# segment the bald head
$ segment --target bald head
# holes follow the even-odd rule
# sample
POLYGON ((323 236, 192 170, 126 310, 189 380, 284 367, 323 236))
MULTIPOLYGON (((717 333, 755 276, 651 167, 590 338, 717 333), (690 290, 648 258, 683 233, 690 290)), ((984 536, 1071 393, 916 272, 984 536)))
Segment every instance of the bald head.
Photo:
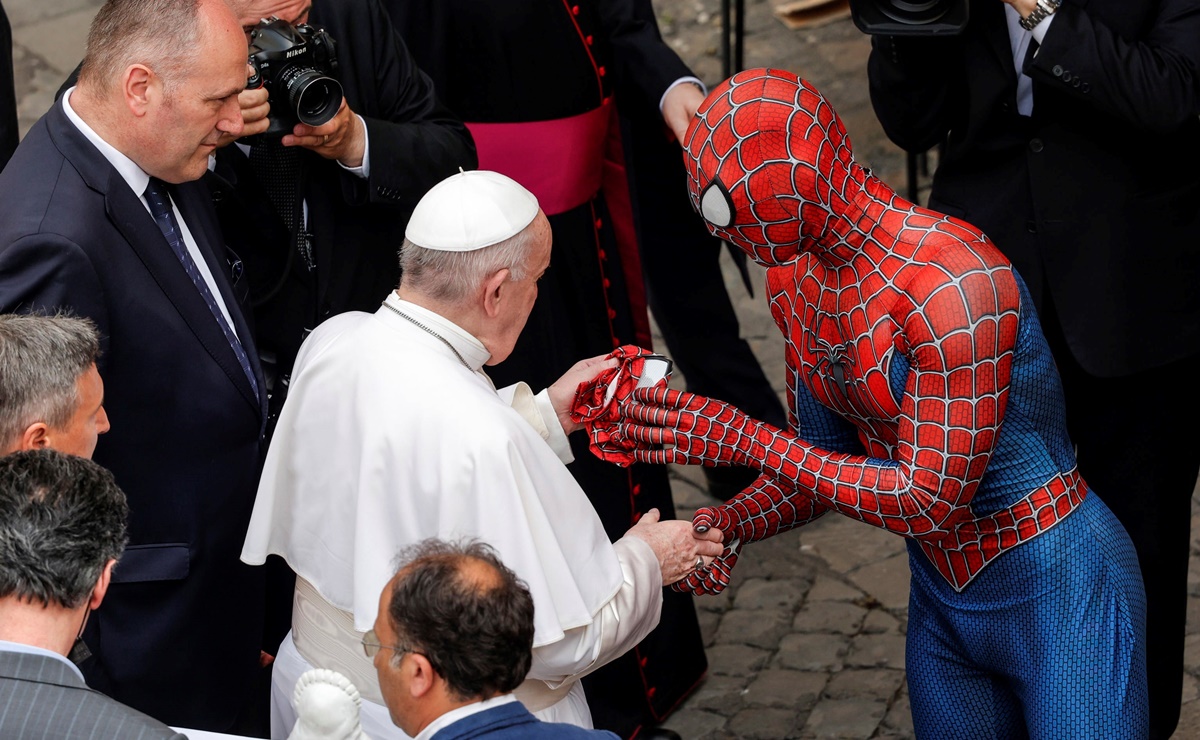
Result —
POLYGON ((132 64, 142 64, 152 69, 170 85, 178 82, 181 75, 200 52, 197 43, 201 5, 221 0, 110 0, 103 5, 94 18, 89 32, 85 54, 79 77, 79 86, 99 92, 110 92, 115 88, 123 71, 132 64))

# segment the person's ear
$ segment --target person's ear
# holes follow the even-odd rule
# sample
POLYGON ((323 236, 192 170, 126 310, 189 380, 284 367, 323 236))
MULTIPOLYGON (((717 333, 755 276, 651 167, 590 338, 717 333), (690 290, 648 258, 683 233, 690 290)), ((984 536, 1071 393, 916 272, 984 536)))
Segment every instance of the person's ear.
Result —
POLYGON ((50 427, 44 422, 35 422, 25 429, 20 436, 17 451, 41 449, 50 447, 50 427))
POLYGON ((117 561, 116 559, 110 559, 102 571, 100 577, 95 585, 89 598, 88 605, 92 611, 96 610, 102 602, 106 594, 108 588, 111 582, 112 573, 117 561))
POLYGON ((483 284, 484 292, 483 301, 485 314, 490 318, 496 318, 499 314, 502 306, 502 302, 506 292, 506 285, 509 281, 511 274, 510 268, 502 268, 487 278, 483 284))
POLYGON ((149 68, 141 64, 132 64, 125 71, 121 79, 122 93, 127 106, 132 113, 138 117, 145 116, 161 94, 161 79, 149 68))
POLYGON ((419 653, 408 653, 409 675, 408 687, 412 698, 421 698, 433 690, 438 679, 437 675, 427 657, 419 653))

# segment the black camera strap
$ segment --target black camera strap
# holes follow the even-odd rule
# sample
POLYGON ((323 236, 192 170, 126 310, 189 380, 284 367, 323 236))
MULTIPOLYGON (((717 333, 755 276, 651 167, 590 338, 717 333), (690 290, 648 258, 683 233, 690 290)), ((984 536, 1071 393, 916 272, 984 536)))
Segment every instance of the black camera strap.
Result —
POLYGON ((310 272, 315 268, 311 236, 303 226, 303 191, 305 176, 305 168, 302 150, 298 147, 285 147, 278 140, 260 137, 251 147, 249 155, 250 165, 274 208, 290 235, 292 248, 298 251, 310 272))

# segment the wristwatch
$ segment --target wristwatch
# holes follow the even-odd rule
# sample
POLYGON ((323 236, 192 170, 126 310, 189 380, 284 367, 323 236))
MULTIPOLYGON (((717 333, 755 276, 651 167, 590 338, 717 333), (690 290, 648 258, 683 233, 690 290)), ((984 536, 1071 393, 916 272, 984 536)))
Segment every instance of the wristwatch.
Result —
POLYGON ((1061 0, 1037 0, 1036 7, 1028 16, 1021 18, 1019 22, 1022 28, 1028 31, 1032 31, 1040 23, 1047 17, 1055 12, 1061 4, 1061 0))

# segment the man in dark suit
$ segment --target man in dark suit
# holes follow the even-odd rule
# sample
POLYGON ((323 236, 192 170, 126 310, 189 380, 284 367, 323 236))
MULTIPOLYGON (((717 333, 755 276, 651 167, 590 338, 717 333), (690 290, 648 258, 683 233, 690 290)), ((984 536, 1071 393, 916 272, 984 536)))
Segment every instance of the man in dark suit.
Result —
POLYGON ((260 671, 263 611, 262 574, 238 561, 261 466, 260 441, 265 415, 265 391, 251 330, 243 315, 240 266, 225 251, 207 189, 199 181, 221 136, 238 136, 243 125, 237 97, 246 83, 245 42, 238 20, 222 0, 109 0, 94 17, 79 80, 28 133, 0 178, 0 312, 69 311, 94 321, 101 335, 100 369, 112 431, 100 439, 93 458, 112 471, 129 499, 129 546, 113 580, 104 612, 90 620, 85 637, 94 657, 83 666, 90 685, 169 724, 222 731, 232 729, 260 671))
POLYGON ((512 695, 531 669, 534 632, 534 601, 526 585, 499 558, 491 546, 475 541, 455 545, 429 538, 404 550, 398 558, 399 570, 382 591, 375 626, 362 637, 365 651, 373 658, 383 696, 393 722, 409 736, 445 740, 484 738, 520 740, 527 738, 618 738, 614 733, 558 723, 542 723, 512 695))
POLYGON ((102 602, 125 543, 127 506, 125 497, 108 471, 84 458, 48 450, 17 452, 0 459, 0 697, 0 737, 12 740, 52 737, 67 740, 101 737, 144 739, 183 737, 161 723, 86 687, 78 667, 70 660, 83 625, 102 602))
POLYGON ((19 136, 15 94, 15 86, 12 50, 12 33, 10 24, 2 4, 0 4, 0 172, 4 169, 5 165, 18 144, 19 136))
POLYGON ((419 70, 377 0, 233 0, 245 31, 271 16, 324 29, 334 39, 338 64, 336 75, 344 91, 343 105, 331 122, 315 127, 299 124, 282 139, 259 137, 270 123, 266 89, 248 90, 242 96, 246 128, 237 144, 220 148, 210 182, 225 238, 247 263, 258 338, 272 393, 272 412, 277 412, 298 347, 308 332, 329 316, 351 310, 373 311, 399 281, 398 252, 412 207, 429 188, 452 173, 477 166, 473 143, 464 125, 439 102, 429 79, 419 70), (272 188, 270 183, 281 176, 288 188, 272 188))
POLYGON ((959 37, 874 37, 869 67, 872 102, 885 131, 901 148, 916 152, 944 144, 929 203, 932 208, 975 224, 1011 259, 1032 293, 1063 380, 1071 438, 1077 443, 1080 473, 1127 528, 1137 549, 1147 596, 1148 660, 1152 737, 1169 738, 1178 720, 1181 698, 1191 498, 1200 468, 1200 427, 1173 422, 1200 416, 1200 400, 1185 388, 1200 359, 1200 119, 1200 0, 969 0, 969 24, 959 37))

